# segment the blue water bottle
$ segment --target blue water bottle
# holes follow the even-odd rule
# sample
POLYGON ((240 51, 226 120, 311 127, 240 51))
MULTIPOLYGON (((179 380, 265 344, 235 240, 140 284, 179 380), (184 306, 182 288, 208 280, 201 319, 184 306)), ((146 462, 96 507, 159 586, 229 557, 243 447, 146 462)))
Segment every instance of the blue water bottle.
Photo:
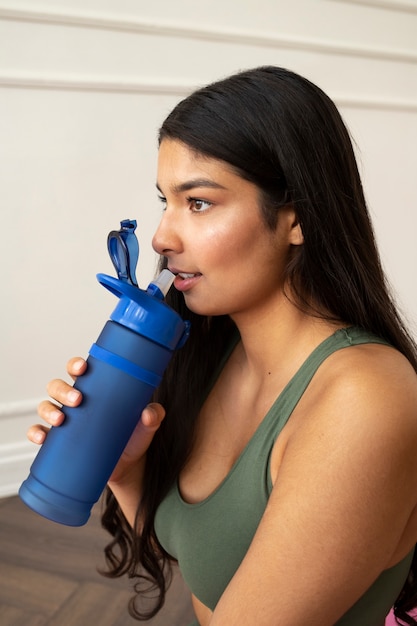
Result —
POLYGON ((135 235, 136 220, 123 220, 119 231, 112 231, 108 238, 108 249, 118 275, 118 279, 102 274, 97 275, 97 280, 119 298, 118 304, 89 352, 87 372, 78 378, 74 386, 83 394, 82 404, 75 408, 64 408, 65 420, 61 426, 53 427, 31 466, 29 476, 22 484, 19 491, 20 498, 32 509, 50 520, 72 526, 81 526, 87 522, 93 505, 97 502, 133 431, 143 410, 150 400, 175 349, 183 345, 189 334, 189 322, 185 322, 163 300, 175 276, 166 269, 143 291, 137 285, 135 271, 140 248, 135 235))

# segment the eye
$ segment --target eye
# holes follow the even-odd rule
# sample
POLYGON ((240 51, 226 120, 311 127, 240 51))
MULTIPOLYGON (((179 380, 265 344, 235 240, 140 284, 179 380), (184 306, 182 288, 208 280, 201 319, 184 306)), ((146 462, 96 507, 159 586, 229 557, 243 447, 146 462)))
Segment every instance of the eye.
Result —
POLYGON ((158 200, 160 201, 163 206, 163 210, 166 210, 166 207, 167 201, 165 197, 161 195, 158 195, 158 200))
POLYGON ((199 198, 188 197, 190 198, 187 198, 187 202, 188 202, 192 211, 200 213, 204 212, 211 208, 212 204, 214 204, 210 202, 199 198))

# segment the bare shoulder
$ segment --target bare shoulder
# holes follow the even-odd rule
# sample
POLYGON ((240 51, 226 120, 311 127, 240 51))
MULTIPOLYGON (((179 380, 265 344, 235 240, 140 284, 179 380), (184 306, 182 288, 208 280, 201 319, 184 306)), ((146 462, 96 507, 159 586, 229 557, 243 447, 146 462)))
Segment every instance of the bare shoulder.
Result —
MULTIPOLYGON (((326 407, 332 411, 343 406, 347 414, 352 414, 356 410, 366 410, 371 420, 373 414, 383 412, 387 417, 404 411, 404 418, 409 417, 411 424, 417 424, 417 375, 409 361, 401 353, 387 345, 374 343, 368 343, 338 350, 328 357, 320 367, 312 380, 305 396, 305 401, 311 411, 316 406, 321 414, 326 407)), ((341 418, 341 413, 337 409, 336 414, 341 418)))
MULTIPOLYGON (((417 375, 409 361, 395 349, 381 344, 364 344, 339 350, 333 354, 322 364, 297 408, 294 421, 296 426, 290 435, 289 440, 296 450, 302 449, 314 457, 327 449, 345 461, 345 467, 367 467, 369 480, 373 477, 375 481, 373 487, 387 488, 391 477, 393 490, 406 477, 411 492, 416 493, 417 487, 417 375)), ((416 495, 412 495, 413 503, 417 504, 416 495)))
POLYGON ((369 343, 340 349, 327 358, 317 371, 284 430, 282 439, 278 438, 274 454, 277 469, 287 449, 312 448, 312 452, 318 451, 321 444, 335 451, 339 444, 343 451, 349 450, 352 460, 356 453, 360 456, 382 453, 389 448, 390 454, 400 456, 406 454, 415 460, 417 474, 417 375, 409 361, 398 351, 386 345, 369 343))
POLYGON ((333 360, 334 364, 341 368, 350 368, 354 366, 360 370, 361 375, 365 373, 369 375, 389 375, 398 374, 405 377, 415 384, 416 380, 416 373, 407 358, 396 349, 388 345, 377 343, 365 343, 338 350, 329 357, 328 361, 333 360))
MULTIPOLYGON (((365 410, 367 418, 364 423, 377 419, 381 427, 381 417, 388 425, 392 420, 398 428, 401 422, 417 432, 417 375, 409 361, 397 350, 382 344, 363 344, 339 350, 333 354, 324 362, 312 382, 310 400, 318 404, 321 413, 325 407, 331 409, 343 407, 346 414, 353 417, 357 412, 362 420, 365 410)), ((340 419, 340 409, 337 413, 340 419)))

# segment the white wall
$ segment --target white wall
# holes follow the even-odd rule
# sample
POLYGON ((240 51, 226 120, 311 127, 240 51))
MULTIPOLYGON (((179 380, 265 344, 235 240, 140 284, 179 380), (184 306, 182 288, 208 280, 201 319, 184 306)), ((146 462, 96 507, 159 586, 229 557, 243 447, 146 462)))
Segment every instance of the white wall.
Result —
POLYGON ((116 302, 94 279, 98 271, 113 273, 106 249, 106 235, 123 217, 137 218, 142 251, 139 274, 142 287, 154 273, 155 261, 149 242, 160 212, 155 191, 156 129, 173 105, 193 88, 242 68, 274 63, 296 70, 320 85, 337 102, 357 142, 365 184, 386 268, 405 310, 416 329, 417 303, 414 274, 417 263, 415 235, 417 124, 417 0, 199 0, 56 0, 0 1, 0 189, 2 297, 0 315, 1 365, 0 388, 0 495, 13 494, 26 474, 35 450, 25 439, 26 426, 36 421, 36 406, 50 378, 63 375, 67 357, 86 353, 116 302))

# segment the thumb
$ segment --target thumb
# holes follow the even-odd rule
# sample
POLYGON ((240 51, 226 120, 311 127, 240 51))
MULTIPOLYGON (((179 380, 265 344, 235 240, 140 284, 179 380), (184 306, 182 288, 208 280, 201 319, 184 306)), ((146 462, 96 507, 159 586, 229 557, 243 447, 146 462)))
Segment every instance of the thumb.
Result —
MULTIPOLYGON (((133 462, 137 462, 146 452, 153 439, 155 433, 158 429, 165 416, 165 409, 159 403, 150 403, 143 411, 140 419, 126 446, 118 465, 119 469, 117 473, 119 475, 126 464, 130 465, 133 462)), ((113 474, 112 480, 116 480, 113 474)))
POLYGON ((161 404, 157 403, 150 403, 143 411, 141 417, 142 426, 147 430, 151 432, 156 431, 159 427, 165 416, 165 410, 161 404))

